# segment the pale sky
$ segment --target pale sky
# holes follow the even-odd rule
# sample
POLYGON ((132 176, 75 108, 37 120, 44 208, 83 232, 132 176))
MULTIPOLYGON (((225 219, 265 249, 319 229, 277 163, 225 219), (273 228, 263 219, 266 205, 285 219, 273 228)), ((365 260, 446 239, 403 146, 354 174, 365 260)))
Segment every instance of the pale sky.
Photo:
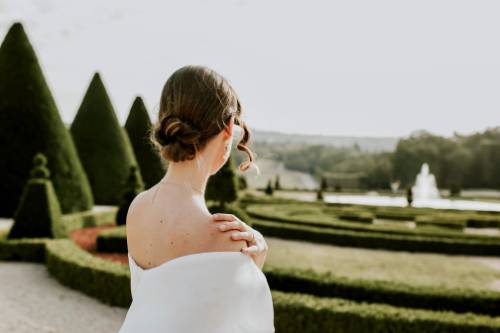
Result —
POLYGON ((228 78, 240 96, 246 109, 245 119, 252 128, 292 133, 367 136, 405 136, 416 130, 425 129, 437 134, 450 135, 455 131, 467 134, 500 124, 500 2, 476 0, 386 1, 324 1, 218 0, 136 1, 0 0, 0 35, 2 39, 11 23, 18 19, 22 22, 34 46, 64 121, 72 122, 94 70, 100 71, 122 125, 136 94, 142 95, 154 120, 161 90, 170 73, 187 64, 197 64, 209 66, 228 78))

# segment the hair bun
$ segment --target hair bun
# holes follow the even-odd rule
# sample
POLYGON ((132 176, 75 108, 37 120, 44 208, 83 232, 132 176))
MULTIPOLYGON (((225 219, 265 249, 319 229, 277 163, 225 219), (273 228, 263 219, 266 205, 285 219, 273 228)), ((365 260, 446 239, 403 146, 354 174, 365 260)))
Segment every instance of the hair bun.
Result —
POLYGON ((161 131, 163 135, 165 143, 168 144, 177 142, 185 144, 196 144, 201 134, 199 130, 191 124, 183 120, 176 116, 168 116, 163 118, 161 122, 161 131))
POLYGON ((196 154, 196 150, 198 146, 201 133, 193 124, 181 119, 175 115, 169 115, 162 118, 154 132, 155 139, 161 146, 161 150, 163 150, 169 155, 181 160, 188 159, 196 154))

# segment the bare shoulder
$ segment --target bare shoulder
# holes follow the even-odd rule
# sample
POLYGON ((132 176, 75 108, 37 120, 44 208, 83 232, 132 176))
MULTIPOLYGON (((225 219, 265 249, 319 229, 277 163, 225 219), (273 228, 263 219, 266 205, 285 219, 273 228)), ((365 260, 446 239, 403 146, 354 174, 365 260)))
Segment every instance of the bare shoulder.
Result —
POLYGON ((233 240, 231 236, 234 232, 238 232, 238 230, 222 231, 219 230, 218 227, 222 222, 214 222, 210 215, 208 224, 209 233, 211 238, 210 246, 212 251, 240 251, 242 248, 247 247, 247 242, 244 240, 233 240))
POLYGON ((129 207, 132 208, 134 208, 138 206, 146 200, 148 190, 145 190, 136 195, 134 199, 132 201, 129 207))
POLYGON ((127 216, 127 225, 129 225, 129 221, 133 221, 136 217, 143 213, 141 207, 145 207, 144 206, 147 200, 147 194, 148 190, 140 192, 138 195, 137 194, 130 204, 128 209, 127 216))

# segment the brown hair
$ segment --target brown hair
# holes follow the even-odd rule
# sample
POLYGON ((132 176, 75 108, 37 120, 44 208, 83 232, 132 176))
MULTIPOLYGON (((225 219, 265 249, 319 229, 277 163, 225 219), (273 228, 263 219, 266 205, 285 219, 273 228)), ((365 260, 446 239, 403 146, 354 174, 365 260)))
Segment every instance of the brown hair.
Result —
POLYGON ((189 65, 180 68, 171 75, 166 82, 162 91, 159 109, 158 120, 151 128, 149 138, 164 159, 175 162, 194 159, 199 150, 203 148, 210 139, 222 131, 229 123, 231 116, 235 115, 235 123, 243 128, 244 134, 241 140, 237 145, 237 149, 245 152, 249 158, 238 166, 241 171, 246 171, 254 160, 253 154, 247 145, 252 133, 241 119, 242 106, 236 93, 229 83, 226 78, 209 68, 202 66, 189 65))

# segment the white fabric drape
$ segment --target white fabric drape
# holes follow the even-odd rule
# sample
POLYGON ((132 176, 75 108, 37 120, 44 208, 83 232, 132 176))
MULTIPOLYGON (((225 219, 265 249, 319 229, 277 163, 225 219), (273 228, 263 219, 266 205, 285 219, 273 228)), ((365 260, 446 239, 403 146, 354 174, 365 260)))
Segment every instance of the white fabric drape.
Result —
POLYGON ((131 289, 133 300, 119 333, 154 333, 158 332, 179 333, 274 333, 274 313, 271 293, 265 275, 248 255, 233 251, 215 251, 190 254, 172 259, 157 267, 150 269, 142 269, 128 254, 131 277, 131 289))

